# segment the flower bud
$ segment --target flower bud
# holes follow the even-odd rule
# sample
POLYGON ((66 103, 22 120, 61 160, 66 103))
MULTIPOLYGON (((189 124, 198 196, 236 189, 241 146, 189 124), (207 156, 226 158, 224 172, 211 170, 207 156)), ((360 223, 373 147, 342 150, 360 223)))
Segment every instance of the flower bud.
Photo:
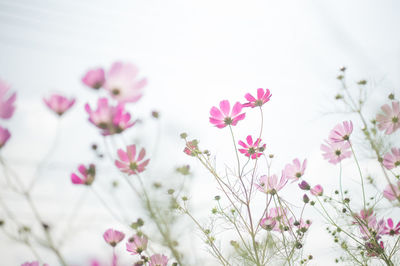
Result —
POLYGON ((307 182, 303 180, 299 185, 300 189, 305 190, 310 190, 310 186, 307 182))

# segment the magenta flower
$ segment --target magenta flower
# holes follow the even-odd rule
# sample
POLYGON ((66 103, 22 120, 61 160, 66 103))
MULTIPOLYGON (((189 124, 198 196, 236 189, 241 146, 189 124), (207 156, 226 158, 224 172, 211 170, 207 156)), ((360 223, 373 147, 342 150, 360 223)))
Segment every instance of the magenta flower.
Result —
POLYGON ((79 165, 78 170, 80 174, 80 176, 74 173, 71 174, 71 180, 73 184, 78 184, 91 185, 93 182, 95 178, 96 171, 95 166, 94 164, 90 164, 88 168, 87 168, 82 164, 83 165, 79 165))
POLYGON ((380 219, 379 223, 374 215, 368 222, 366 226, 364 223, 358 223, 359 228, 363 239, 366 240, 370 239, 372 237, 378 239, 384 234, 386 226, 386 223, 384 219, 380 219))
POLYGON ((69 100, 69 99, 61 95, 57 94, 52 94, 49 99, 43 98, 43 100, 48 107, 53 111, 60 116, 62 115, 75 104, 75 99, 73 99, 69 100))
POLYGON ((105 136, 110 135, 117 134, 122 132, 126 129, 132 127, 136 122, 130 121, 131 117, 129 113, 125 111, 123 103, 116 106, 109 106, 107 98, 99 98, 98 101, 98 105, 96 110, 92 110, 88 104, 85 105, 85 109, 89 115, 89 121, 102 130, 101 134, 105 136))
POLYGON ((145 236, 141 236, 135 235, 134 236, 130 238, 126 244, 126 248, 129 253, 130 251, 132 255, 141 254, 147 247, 148 240, 145 236))
POLYGON ((82 82, 89 87, 94 89, 98 89, 102 87, 105 82, 105 73, 103 69, 101 68, 96 68, 98 69, 93 69, 88 71, 82 79, 82 82))
POLYGON ((383 192, 383 196, 389 200, 390 201, 397 200, 395 199, 400 199, 400 181, 397 181, 397 185, 389 184, 386 186, 383 192))
POLYGON ((349 149, 350 149, 350 143, 348 142, 332 142, 326 141, 326 145, 324 144, 321 145, 321 150, 325 152, 323 155, 324 159, 328 160, 331 164, 336 164, 343 160, 343 159, 351 157, 352 153, 349 149))
POLYGON ((387 218, 387 227, 385 227, 383 234, 390 235, 390 236, 399 235, 400 233, 400 223, 399 221, 395 227, 393 221, 390 217, 388 220, 387 218))
POLYGON ((330 142, 339 142, 348 141, 353 130, 353 125, 352 121, 345 121, 341 124, 337 124, 331 131, 329 135, 329 138, 330 142))
POLYGON ((214 106, 211 108, 209 121, 217 127, 219 128, 223 128, 227 126, 227 125, 231 125, 236 126, 237 122, 245 118, 245 113, 240 113, 242 109, 242 105, 238 102, 235 103, 231 113, 230 104, 228 100, 224 100, 219 103, 220 109, 214 106))
POLYGON ((273 195, 275 194, 285 186, 288 180, 283 174, 280 179, 278 183, 278 179, 276 175, 275 174, 269 177, 266 175, 261 176, 259 182, 259 184, 255 184, 256 188, 262 192, 273 195))
POLYGON ((391 151, 391 153, 389 152, 384 155, 383 160, 383 165, 389 170, 390 170, 399 166, 400 166, 400 149, 398 148, 392 148, 391 151))
POLYGON ((303 181, 298 184, 298 186, 301 188, 299 189, 306 190, 310 190, 310 186, 307 182, 303 180, 303 181))
POLYGON ((247 144, 242 141, 239 141, 238 144, 242 146, 245 149, 238 149, 240 153, 245 154, 245 156, 250 157, 253 159, 260 157, 265 149, 266 145, 265 144, 261 145, 260 144, 261 140, 259 137, 253 144, 253 140, 251 136, 250 135, 246 137, 247 144))
POLYGON ((268 231, 270 231, 276 228, 276 226, 277 222, 275 218, 268 216, 267 217, 262 219, 260 222, 260 226, 264 229, 268 231))
POLYGON ((12 93, 7 99, 6 95, 10 88, 10 86, 0 79, 0 118, 4 119, 8 119, 11 118, 15 110, 15 105, 14 105, 16 98, 16 92, 12 93))
POLYGON ((195 156, 197 154, 198 148, 198 142, 197 140, 193 140, 191 141, 187 141, 186 146, 184 149, 184 153, 185 153, 190 156, 195 156))
POLYGON ((164 255, 160 254, 155 254, 150 257, 149 266, 167 266, 168 262, 168 257, 164 255))
POLYGON ((267 217, 267 218, 271 219, 275 219, 276 223, 275 227, 272 230, 282 232, 287 231, 292 227, 294 222, 294 218, 292 217, 288 218, 288 210, 281 207, 276 207, 278 208, 271 208, 267 217))
POLYGON ((125 235, 125 234, 119 231, 112 229, 108 229, 103 235, 104 240, 113 247, 114 247, 120 242, 124 239, 125 235))
POLYGON ((110 92, 111 96, 119 102, 123 103, 128 102, 135 102, 139 100, 142 96, 142 88, 147 84, 147 80, 145 78, 138 80, 136 79, 138 72, 138 68, 134 65, 129 63, 115 62, 111 67, 107 74, 106 81, 103 87, 110 92))
POLYGON ((378 124, 378 128, 383 131, 388 135, 391 134, 400 128, 400 113, 399 102, 394 102, 393 100, 392 104, 392 108, 387 104, 383 105, 381 108, 384 113, 385 114, 379 114, 376 116, 376 120, 378 124))
POLYGON ((118 151, 118 156, 121 161, 115 160, 115 164, 120 170, 121 171, 130 175, 136 174, 144 171, 150 160, 150 159, 144 160, 146 161, 141 161, 144 159, 145 155, 145 149, 143 148, 141 149, 137 158, 135 158, 136 156, 136 145, 132 144, 134 145, 127 146, 126 151, 126 153, 124 150, 120 149, 118 151))
POLYGON ((245 97, 248 101, 248 102, 243 104, 243 107, 251 107, 253 108, 258 106, 260 107, 270 100, 271 96, 269 89, 266 89, 264 92, 264 89, 260 88, 257 91, 257 99, 254 97, 249 93, 246 94, 245 97))
POLYGON ((287 164, 284 169, 283 173, 288 179, 292 179, 293 181, 294 182, 300 179, 304 174, 307 164, 307 159, 304 160, 302 164, 300 162, 298 158, 297 158, 293 160, 293 164, 287 164))
POLYGON ((0 126, 0 149, 4 146, 10 137, 11 135, 9 131, 7 129, 0 126))
POLYGON ((323 194, 323 188, 322 186, 318 184, 319 185, 317 185, 310 189, 311 194, 315 196, 322 196, 323 194))

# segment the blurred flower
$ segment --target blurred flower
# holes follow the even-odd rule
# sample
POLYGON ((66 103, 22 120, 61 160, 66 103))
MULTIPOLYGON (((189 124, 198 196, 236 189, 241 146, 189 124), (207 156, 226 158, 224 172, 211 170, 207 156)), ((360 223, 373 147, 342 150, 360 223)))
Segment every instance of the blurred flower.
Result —
POLYGON ((332 142, 326 141, 327 146, 326 144, 321 144, 321 150, 324 151, 323 155, 324 159, 328 160, 330 163, 335 164, 339 163, 343 159, 351 157, 352 152, 349 150, 350 146, 350 143, 346 142, 332 142))
POLYGON ((367 251, 367 256, 371 257, 375 257, 378 256, 384 252, 384 246, 383 241, 379 241, 379 247, 376 242, 377 242, 376 240, 372 240, 370 241, 365 243, 365 247, 367 251))
POLYGON ((98 105, 95 111, 90 108, 89 104, 85 104, 85 108, 89 116, 89 121, 102 130, 101 134, 105 136, 110 135, 117 134, 122 132, 126 129, 131 127, 137 122, 130 122, 131 116, 124 108, 124 104, 119 104, 116 106, 109 106, 107 98, 99 98, 98 101, 98 105))
POLYGON ((0 126, 0 149, 4 146, 10 137, 11 135, 9 131, 7 129, 0 126))
POLYGON ((305 233, 308 229, 312 223, 310 220, 303 221, 305 220, 301 219, 300 220, 297 225, 297 227, 301 232, 305 233))
POLYGON ((257 99, 254 97, 249 93, 246 94, 245 97, 248 101, 248 102, 243 104, 243 107, 250 107, 254 108, 255 107, 260 106, 260 107, 270 100, 271 96, 269 89, 266 89, 264 93, 264 89, 260 88, 257 91, 257 99))
POLYGON ((400 126, 400 113, 399 102, 397 101, 398 102, 393 101, 392 104, 392 108, 387 104, 383 105, 381 108, 384 113, 385 114, 379 114, 376 116, 376 120, 378 124, 378 128, 383 131, 385 131, 385 134, 391 134, 397 130, 400 126))
POLYGON ((168 257, 164 255, 160 254, 155 254, 150 257, 149 266, 167 266, 168 262, 168 257))
POLYGON ((383 196, 389 200, 390 201, 397 200, 395 199, 400 199, 400 181, 397 181, 397 185, 389 184, 386 186, 383 192, 383 196))
POLYGON ((341 124, 337 124, 331 131, 329 135, 329 140, 332 142, 339 142, 348 141, 353 130, 353 125, 352 121, 345 121, 341 124))
POLYGON ((276 226, 272 229, 275 231, 283 232, 284 231, 288 231, 292 226, 294 222, 294 218, 292 217, 289 218, 287 209, 280 207, 276 207, 278 208, 271 208, 267 217, 267 218, 274 219, 276 222, 276 226))
POLYGON ((298 158, 297 158, 293 160, 293 164, 287 164, 284 169, 283 173, 288 179, 292 179, 293 181, 294 182, 300 179, 304 174, 307 164, 307 159, 304 160, 302 164, 300 162, 298 158))
POLYGON ((301 188, 299 189, 306 190, 310 190, 310 186, 307 182, 303 180, 300 184, 297 185, 301 188))
POLYGON ((188 154, 186 155, 195 156, 197 154, 198 148, 198 141, 196 140, 191 140, 193 141, 189 141, 186 143, 186 147, 184 149, 184 153, 188 154))
POLYGON ((105 82, 105 73, 103 69, 101 68, 96 68, 98 69, 93 69, 88 71, 82 79, 82 82, 89 87, 94 89, 98 89, 102 87, 105 82))
POLYGON ((237 122, 245 118, 245 113, 238 114, 240 113, 242 109, 242 105, 238 102, 235 103, 231 113, 230 105, 229 101, 225 100, 224 100, 219 103, 220 109, 214 106, 211 108, 209 121, 217 127, 219 128, 223 128, 227 126, 227 125, 231 125, 236 126, 237 122))
POLYGON ((378 223, 375 215, 368 220, 367 224, 363 223, 358 223, 360 231, 362 235, 364 240, 367 240, 372 238, 376 239, 380 239, 381 237, 384 233, 386 227, 386 223, 384 219, 380 219, 378 223))
POLYGON ((389 235, 392 236, 400 234, 400 223, 399 221, 395 227, 393 221, 390 217, 388 220, 387 218, 387 227, 385 227, 383 234, 389 235))
POLYGON ((322 186, 318 184, 319 185, 317 185, 310 189, 311 194, 315 196, 322 196, 323 194, 323 188, 322 186))
POLYGON ((112 229, 108 229, 103 235, 104 240, 113 247, 114 247, 120 242, 124 239, 125 235, 125 234, 119 231, 112 229))
POLYGON ((81 177, 74 173, 71 174, 71 180, 73 184, 78 184, 91 185, 93 182, 94 181, 96 172, 94 164, 90 164, 88 168, 87 168, 82 164, 83 165, 79 165, 78 170, 81 176, 81 177))
POLYGON ((52 94, 49 99, 43 98, 43 100, 48 107, 53 111, 60 116, 62 115, 75 104, 75 99, 73 99, 69 100, 69 99, 61 95, 57 94, 52 94))
POLYGON ((267 216, 267 217, 262 219, 260 223, 260 226, 264 229, 268 231, 270 231, 274 229, 276 225, 276 219, 272 217, 267 216))
POLYGON ((145 236, 141 236, 135 235, 134 236, 130 238, 126 244, 126 248, 129 253, 130 251, 132 255, 141 254, 147 247, 148 240, 145 236))
POLYGON ((106 79, 104 86, 105 89, 108 90, 113 98, 122 103, 129 102, 135 102, 139 100, 142 96, 142 88, 147 84, 147 80, 145 78, 138 80, 136 79, 138 72, 138 68, 134 65, 129 63, 115 62, 111 67, 107 74, 106 79))
POLYGON ((280 180, 278 183, 278 179, 276 175, 275 174, 269 177, 266 175, 261 176, 259 182, 259 184, 255 184, 256 188, 261 191, 268 194, 268 193, 273 195, 275 194, 285 186, 288 180, 286 176, 282 175, 280 180))
POLYGON ((259 137, 253 144, 253 140, 251 136, 250 135, 246 137, 247 144, 242 141, 239 141, 238 144, 242 146, 245 149, 238 149, 240 153, 245 154, 245 156, 250 157, 253 159, 255 159, 261 156, 263 151, 264 151, 266 146, 264 143, 261 147, 260 144, 261 140, 259 137))
POLYGON ((390 170, 399 166, 400 166, 400 149, 398 148, 392 148, 391 151, 391 153, 389 152, 384 155, 383 160, 383 165, 389 170, 390 170))
POLYGON ((124 150, 120 149, 118 151, 118 156, 121 161, 115 160, 115 164, 120 170, 121 171, 128 174, 129 175, 136 174, 144 171, 150 160, 150 159, 144 160, 146 161, 140 162, 144 159, 145 153, 145 149, 143 148, 141 149, 139 154, 137 158, 135 158, 136 156, 136 145, 135 144, 127 146, 126 151, 126 153, 124 150))
POLYGON ((15 106, 14 105, 16 98, 16 92, 12 93, 10 97, 6 98, 6 95, 10 88, 10 86, 0 79, 0 118, 4 119, 8 119, 11 118, 15 110, 15 106))

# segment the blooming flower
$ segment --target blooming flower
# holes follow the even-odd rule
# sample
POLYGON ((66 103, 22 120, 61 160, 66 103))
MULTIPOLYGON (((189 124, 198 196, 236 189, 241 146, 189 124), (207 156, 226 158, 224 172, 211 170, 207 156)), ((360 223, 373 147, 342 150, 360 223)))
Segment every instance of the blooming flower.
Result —
POLYGON ((69 100, 69 99, 61 95, 57 94, 52 94, 49 99, 43 98, 43 100, 48 107, 53 111, 60 116, 62 115, 75 104, 75 99, 73 99, 69 100))
POLYGON ((393 221, 390 217, 388 220, 387 218, 387 227, 385 227, 383 234, 386 234, 392 236, 400 234, 400 223, 399 221, 395 227, 393 221))
POLYGON ((330 163, 335 164, 336 164, 343 160, 343 159, 351 157, 352 152, 349 150, 350 146, 351 145, 347 142, 332 142, 326 141, 327 146, 326 144, 321 144, 321 150, 325 152, 323 155, 324 159, 327 159, 330 163))
POLYGON ((253 144, 253 140, 251 136, 250 135, 246 137, 247 144, 242 141, 239 141, 238 144, 242 146, 245 149, 239 149, 239 152, 243 154, 245 154, 245 156, 250 157, 253 159, 255 159, 261 156, 263 151, 265 150, 266 145, 264 144, 260 146, 261 139, 259 137, 253 144))
POLYGON ((81 176, 81 177, 74 173, 71 174, 71 180, 73 184, 78 184, 91 185, 95 178, 96 171, 95 170, 95 165, 91 163, 87 169, 83 164, 81 165, 79 165, 78 170, 81 176))
POLYGON ((329 135, 329 140, 332 142, 339 142, 348 141, 353 130, 353 126, 352 121, 345 121, 341 124, 337 124, 331 131, 329 135))
POLYGON ((398 148, 392 148, 391 151, 391 153, 389 152, 384 155, 383 160, 383 165, 389 170, 390 170, 396 167, 400 166, 400 149, 398 148))
POLYGON ((268 193, 273 195, 275 194, 285 186, 288 180, 283 174, 278 184, 278 179, 276 175, 275 174, 269 177, 266 175, 261 176, 259 182, 259 184, 255 184, 256 188, 261 191, 268 194, 268 193))
POLYGON ((389 184, 386 186, 383 192, 383 196, 389 200, 390 201, 397 200, 395 199, 400 199, 400 181, 397 181, 397 185, 389 184))
POLYGON ((209 121, 217 127, 219 128, 223 128, 227 126, 227 125, 231 125, 236 126, 237 122, 245 118, 245 113, 240 113, 242 109, 242 105, 238 102, 236 102, 231 112, 230 105, 230 104, 228 100, 224 100, 219 103, 220 109, 214 106, 211 108, 209 121))
POLYGON ((126 244, 126 248, 129 253, 130 251, 132 255, 141 254, 147 247, 148 240, 145 236, 141 236, 135 235, 134 236, 130 238, 126 244))
POLYGON ((94 89, 98 89, 102 87, 105 82, 105 73, 103 69, 101 68, 96 68, 98 69, 93 69, 88 71, 82 79, 82 82, 89 87, 93 88, 94 89))
POLYGON ((287 164, 284 169, 284 174, 288 179, 292 179, 294 181, 292 182, 299 180, 304 174, 307 164, 307 159, 304 160, 302 164, 300 162, 297 158, 293 160, 293 164, 287 164))
POLYGON ((276 231, 282 232, 284 231, 288 231, 292 226, 294 222, 294 218, 292 217, 289 218, 287 209, 280 207, 276 207, 278 208, 271 208, 267 217, 267 218, 276 220, 275 228, 274 226, 273 230, 276 231))
POLYGON ((138 71, 138 68, 134 65, 129 63, 115 62, 111 67, 107 74, 106 80, 104 86, 105 89, 108 90, 113 98, 122 103, 129 102, 136 102, 141 98, 142 94, 142 88, 147 84, 147 80, 145 78, 138 80, 136 79, 138 71))
POLYGON ((124 239, 125 235, 125 234, 119 231, 112 229, 107 229, 103 235, 104 240, 113 247, 114 247, 120 242, 124 239))
POLYGON ((102 130, 101 134, 105 136, 110 135, 117 134, 122 132, 126 129, 132 127, 136 122, 130 121, 131 117, 129 113, 125 111, 123 103, 116 106, 109 106, 107 98, 100 98, 98 101, 98 105, 96 110, 92 110, 88 104, 85 105, 85 109, 89 115, 89 121, 102 130))
POLYGON ((276 219, 272 217, 268 216, 267 217, 262 219, 260 222, 260 226, 264 229, 268 231, 270 231, 274 229, 276 225, 276 219))
POLYGON ((317 185, 310 189, 311 194, 315 196, 322 196, 323 194, 323 188, 322 186, 318 184, 319 185, 317 185))
POLYGON ((0 118, 4 119, 8 119, 11 118, 15 110, 15 106, 14 105, 16 98, 16 92, 12 93, 7 99, 6 95, 10 88, 10 86, 0 79, 0 118))
POLYGON ((144 160, 146 161, 140 162, 144 159, 145 153, 145 149, 143 148, 141 149, 137 158, 135 158, 136 156, 136 145, 129 145, 126 149, 126 153, 124 150, 120 149, 118 151, 118 156, 121 161, 115 160, 115 165, 123 172, 128 174, 129 175, 136 174, 144 171, 150 160, 150 159, 144 160))
POLYGON ((264 89, 260 88, 257 91, 257 99, 254 97, 249 93, 246 94, 245 97, 248 101, 248 102, 243 104, 243 107, 250 107, 254 108, 255 107, 260 106, 260 107, 270 100, 271 96, 269 89, 266 89, 264 92, 264 89))
POLYGON ((396 131, 400 126, 400 113, 399 102, 397 101, 398 102, 393 101, 392 104, 392 108, 387 104, 383 105, 381 108, 384 113, 385 114, 379 114, 376 116, 376 120, 378 124, 378 128, 383 131, 385 131, 385 134, 389 135, 396 131))
POLYGON ((164 255, 160 254, 155 254, 150 257, 149 266, 166 266, 168 263, 168 257, 164 255))
POLYGON ((11 135, 9 131, 7 129, 0 126, 0 149, 4 146, 10 137, 11 135))

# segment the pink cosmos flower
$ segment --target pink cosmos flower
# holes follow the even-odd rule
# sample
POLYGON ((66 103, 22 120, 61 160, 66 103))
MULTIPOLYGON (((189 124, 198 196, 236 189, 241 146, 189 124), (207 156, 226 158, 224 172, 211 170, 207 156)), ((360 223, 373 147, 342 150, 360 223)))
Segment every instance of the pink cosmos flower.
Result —
POLYGON ((293 181, 294 182, 300 179, 304 174, 307 164, 307 159, 304 160, 302 164, 300 162, 298 158, 297 158, 293 160, 293 164, 287 164, 284 169, 284 174, 288 179, 292 179, 293 181))
POLYGON ((116 106, 109 106, 107 98, 100 98, 98 101, 98 105, 96 110, 92 110, 88 104, 85 105, 85 109, 89 115, 89 121, 102 130, 101 134, 105 136, 121 133, 126 129, 132 127, 137 121, 130 122, 131 116, 124 108, 124 104, 119 104, 116 106))
POLYGON ((391 134, 400 128, 400 113, 399 102, 394 102, 393 100, 392 104, 392 108, 387 104, 383 105, 381 108, 384 113, 385 114, 379 114, 376 116, 376 120, 378 124, 378 128, 383 131, 388 135, 391 134))
POLYGON ((150 159, 144 160, 146 161, 140 162, 144 159, 145 153, 145 149, 143 148, 141 149, 137 158, 135 158, 136 156, 136 145, 131 145, 126 147, 126 153, 124 150, 120 149, 118 151, 118 156, 121 161, 115 160, 115 164, 120 170, 121 171, 128 174, 129 175, 136 174, 144 171, 150 160, 150 159))
POLYGON ((102 87, 105 82, 105 73, 103 69, 101 68, 96 68, 98 69, 93 69, 88 71, 82 79, 82 82, 89 87, 94 89, 98 89, 102 87))
POLYGON ((274 217, 267 216, 267 217, 262 219, 260 222, 260 226, 264 229, 268 231, 270 231, 276 228, 277 221, 276 220, 274 217))
POLYGON ((48 107, 53 111, 60 116, 61 116, 69 109, 74 105, 75 101, 75 99, 73 99, 69 100, 69 99, 61 95, 57 94, 54 94, 50 96, 49 99, 43 98, 43 100, 48 107))
POLYGON ((323 194, 323 188, 322 186, 318 184, 319 185, 317 185, 310 189, 311 194, 315 196, 322 196, 323 194))
POLYGON ((310 220, 303 221, 305 220, 301 219, 300 220, 298 223, 294 223, 294 225, 296 225, 298 229, 299 230, 303 233, 305 233, 308 229, 312 223, 310 220))
POLYGON ((385 227, 383 234, 390 235, 390 236, 399 235, 400 233, 400 223, 399 221, 395 227, 393 221, 390 217, 388 220, 387 218, 387 227, 385 227))
POLYGON ((198 141, 196 140, 191 140, 193 141, 189 141, 186 143, 186 147, 184 149, 184 153, 185 153, 190 156, 195 156, 198 150, 198 141))
POLYGON ((103 235, 104 240, 113 247, 114 247, 120 242, 124 239, 125 235, 125 234, 119 231, 112 229, 107 229, 103 235))
POLYGON ((389 200, 390 201, 392 201, 400 198, 400 181, 397 181, 397 185, 389 184, 386 186, 383 192, 383 196, 389 200))
POLYGON ((273 195, 275 194, 285 186, 288 180, 286 176, 282 175, 280 180, 278 183, 278 179, 276 175, 275 174, 269 177, 266 175, 261 176, 259 182, 259 184, 255 184, 256 188, 262 192, 273 195))
POLYGON ((391 151, 391 153, 389 152, 384 155, 383 160, 383 165, 389 170, 390 170, 399 166, 400 166, 400 149, 398 148, 392 148, 391 151))
POLYGON ((10 137, 11 135, 9 131, 7 129, 0 126, 0 149, 4 146, 10 137))
POLYGON ((245 156, 250 157, 253 159, 255 159, 261 156, 263 151, 264 151, 266 146, 265 144, 261 145, 260 144, 261 140, 259 137, 253 144, 253 140, 251 136, 250 135, 246 137, 247 144, 242 141, 239 141, 238 144, 242 146, 245 149, 238 149, 240 153, 245 154, 245 156))
POLYGON ((288 210, 281 207, 276 207, 278 208, 271 208, 267 217, 271 219, 275 219, 276 223, 275 227, 272 230, 282 232, 287 231, 293 226, 294 222, 294 218, 288 216, 288 210))
POLYGON ((130 238, 126 244, 126 248, 129 253, 130 251, 132 255, 141 254, 147 247, 148 240, 145 236, 141 236, 135 235, 134 236, 130 238))
POLYGON ((91 163, 87 169, 83 164, 81 165, 79 165, 78 170, 80 174, 80 176, 74 173, 71 174, 71 180, 73 184, 78 184, 91 185, 95 178, 96 171, 95 169, 95 165, 91 163))
POLYGON ((353 125, 352 121, 345 121, 341 124, 337 124, 331 131, 329 135, 329 140, 332 142, 339 142, 348 141, 353 130, 353 125))
POLYGON ((326 141, 326 146, 325 144, 321 144, 321 150, 325 152, 323 155, 324 159, 328 160, 331 164, 336 164, 343 160, 343 159, 351 157, 352 153, 349 149, 350 149, 350 143, 346 142, 332 142, 326 141))
POLYGON ((366 240, 373 238, 378 239, 384 234, 386 226, 386 223, 384 219, 382 219, 378 221, 377 220, 375 216, 373 216, 368 222, 366 226, 364 223, 359 223, 359 228, 363 239, 366 240))
POLYGON ((238 102, 236 102, 231 112, 230 105, 230 104, 228 100, 224 100, 219 103, 220 109, 216 108, 218 107, 213 106, 210 111, 210 115, 211 115, 209 119, 210 123, 214 124, 217 128, 223 128, 227 126, 227 125, 231 125, 236 126, 237 122, 245 118, 245 113, 240 113, 242 109, 242 105, 238 102))
POLYGON ((155 254, 150 257, 149 266, 167 266, 168 262, 168 257, 164 255, 160 254, 155 254))
POLYGON ((269 89, 266 89, 264 92, 264 89, 260 88, 257 91, 257 99, 254 97, 249 93, 246 94, 245 97, 248 101, 248 102, 243 104, 243 107, 251 107, 253 108, 258 106, 260 107, 270 100, 271 96, 269 89))
POLYGON ((122 103, 129 102, 135 102, 139 100, 142 96, 142 88, 147 84, 147 80, 145 78, 138 80, 136 79, 138 72, 138 68, 134 65, 129 63, 115 62, 111 67, 107 74, 106 81, 104 85, 104 88, 109 91, 112 97, 118 101, 122 103))
POLYGON ((12 93, 7 99, 6 95, 10 88, 10 86, 0 79, 0 118, 4 119, 8 119, 11 118, 15 110, 15 105, 14 105, 16 98, 16 92, 12 93))
POLYGON ((364 221, 364 223, 368 224, 372 219, 376 219, 372 208, 371 208, 366 210, 362 210, 361 209, 360 214, 354 214, 353 218, 354 216, 355 221, 352 222, 352 224, 357 224, 361 222, 358 220, 364 221))

